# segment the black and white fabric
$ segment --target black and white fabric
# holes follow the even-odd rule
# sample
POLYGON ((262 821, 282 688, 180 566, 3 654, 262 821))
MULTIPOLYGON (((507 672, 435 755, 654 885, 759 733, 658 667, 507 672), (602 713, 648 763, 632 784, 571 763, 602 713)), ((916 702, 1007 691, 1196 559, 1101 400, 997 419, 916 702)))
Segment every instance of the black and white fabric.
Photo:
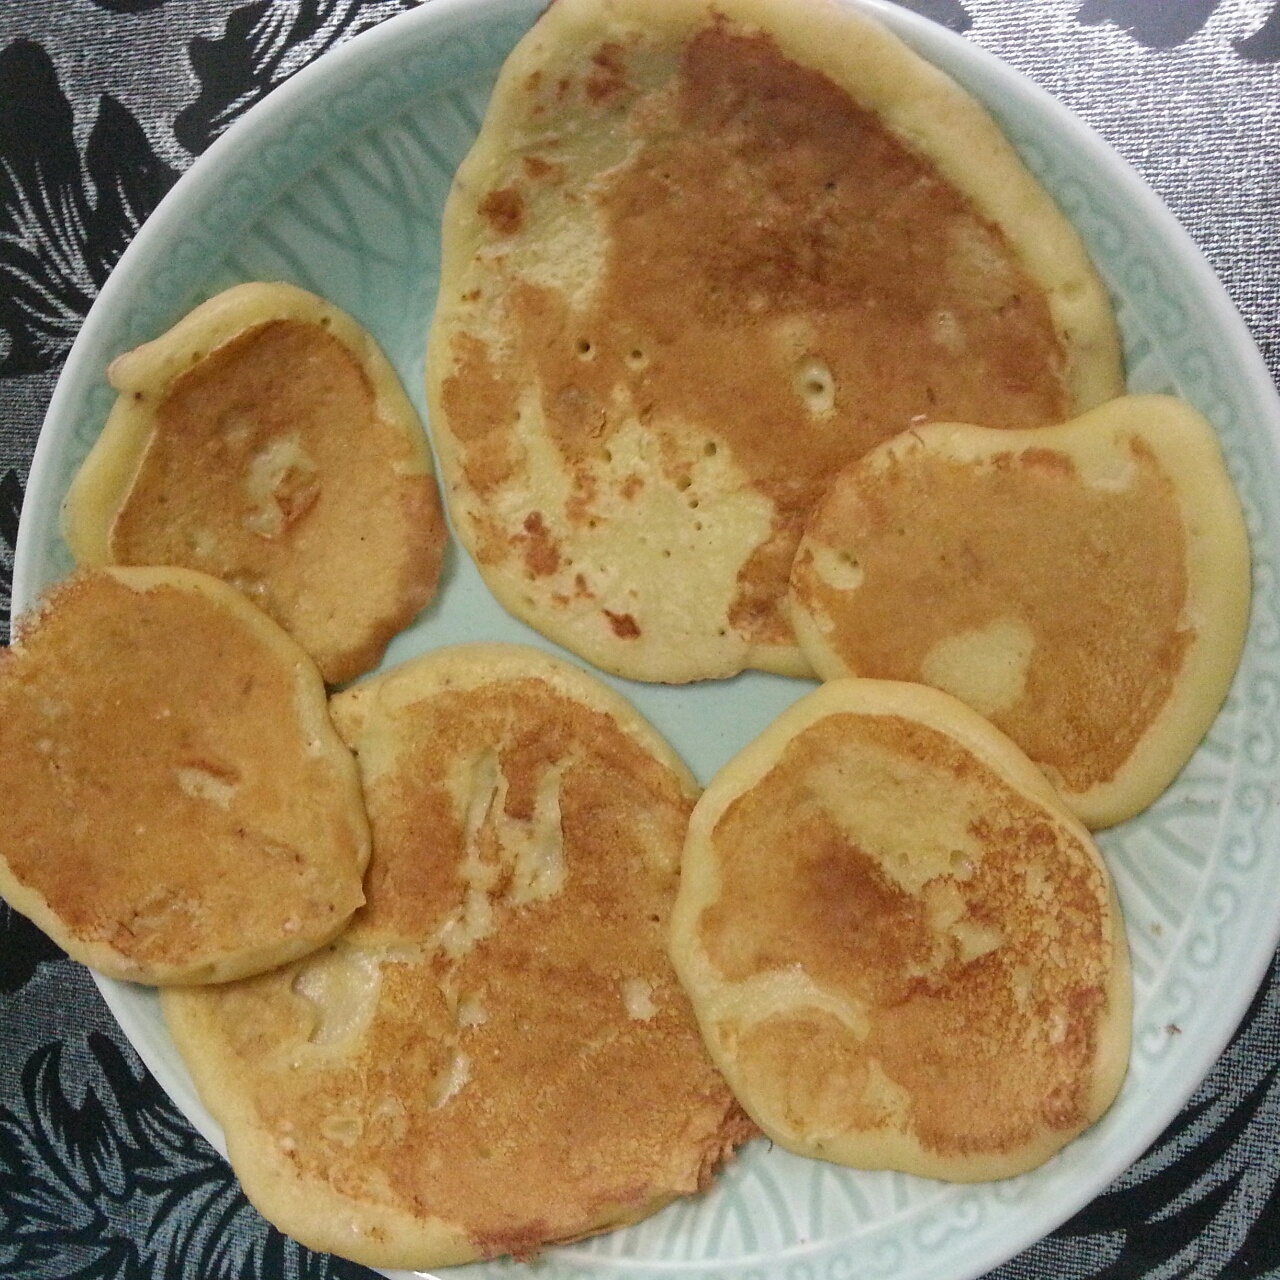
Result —
MULTIPOLYGON (((176 178, 237 116, 322 52, 417 2, 401 0, 2 0, 0 11, 0 638, 7 634, 13 553, 24 482, 42 417, 68 349, 95 295, 133 234, 176 178)), ((353 1280, 373 1274, 352 1264, 309 1252, 269 1228, 247 1204, 226 1164, 199 1138, 144 1070, 86 975, 24 919, 0 904, 0 1276, 10 1280, 353 1280)), ((1203 249, 1249 323, 1274 376, 1280 371, 1280 0, 911 0, 913 8, 1005 58, 1082 115, 1146 177, 1203 249)), ((992 1274, 999 1280, 1245 1280, 1280 1276, 1280 972, 1274 967, 1235 1039, 1181 1114, 1141 1160, 1054 1234, 992 1274)))

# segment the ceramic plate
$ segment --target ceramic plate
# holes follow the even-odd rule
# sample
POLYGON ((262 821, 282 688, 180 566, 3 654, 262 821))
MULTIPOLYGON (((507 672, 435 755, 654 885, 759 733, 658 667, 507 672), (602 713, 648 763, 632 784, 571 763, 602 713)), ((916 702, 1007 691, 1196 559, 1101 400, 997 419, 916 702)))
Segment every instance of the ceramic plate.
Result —
MULTIPOLYGON (((542 1279, 681 1276, 739 1280, 959 1280, 981 1274, 1051 1230, 1136 1159, 1175 1114, 1224 1046, 1260 980, 1280 933, 1280 642, 1276 565, 1280 541, 1280 405, 1250 337, 1204 260, 1151 192, 1101 141, 1067 111, 1003 64, 942 28, 897 8, 867 4, 902 36, 986 102, 1082 234, 1118 301, 1132 390, 1181 393, 1216 424, 1247 513, 1254 551, 1255 607, 1243 664, 1223 713, 1177 783, 1147 814, 1101 837, 1125 910, 1137 984, 1132 1068, 1119 1100, 1099 1125, 1034 1174, 987 1186, 951 1186, 894 1174, 850 1172, 753 1143, 709 1194, 671 1207, 637 1227, 550 1252, 536 1268, 542 1279)), ((158 335, 199 301, 240 280, 285 278, 346 308, 380 340, 423 412, 423 347, 436 287, 440 215, 452 173, 475 135, 496 70, 545 0, 432 0, 324 56, 243 117, 184 176, 130 245, 85 322, 54 396, 29 479, 15 563, 15 613, 71 567, 58 527, 58 504, 114 401, 104 373, 112 357, 158 335)), ((808 687, 807 683, 751 674, 731 681, 677 689, 615 682, 672 742, 704 780, 808 687)), ((446 643, 482 638, 550 645, 502 612, 456 546, 438 604, 391 645, 386 664, 446 643)), ((199 1103, 149 991, 98 979, 107 1002, 151 1070, 201 1132, 222 1149, 221 1134, 199 1103)), ((470 1280, 523 1268, 500 1261, 462 1269, 470 1280)))

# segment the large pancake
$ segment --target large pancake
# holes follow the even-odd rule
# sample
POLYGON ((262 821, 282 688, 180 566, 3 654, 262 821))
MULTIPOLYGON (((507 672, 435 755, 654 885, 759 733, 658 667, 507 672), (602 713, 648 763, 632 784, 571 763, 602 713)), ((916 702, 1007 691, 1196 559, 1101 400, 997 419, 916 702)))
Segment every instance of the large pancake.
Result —
POLYGON ((793 707, 714 778, 692 815, 672 931, 672 954, 712 1053, 745 1107, 769 1137, 790 1150, 861 1168, 884 1168, 960 1182, 1008 1177, 1039 1165, 1106 1111, 1125 1076, 1130 1043, 1131 987, 1123 925, 1107 871, 1089 836, 1033 765, 989 723, 951 696, 918 684, 845 679, 828 683, 793 707))
POLYGON ((959 419, 1020 428, 1060 421, 1121 392, 1119 348, 1109 303, 1076 235, 977 102, 874 22, 830 0, 556 0, 505 63, 476 145, 460 168, 445 212, 440 293, 427 356, 430 422, 456 530, 505 608, 600 667, 635 679, 677 681, 729 675, 749 665, 797 675, 808 671, 779 605, 803 521, 831 475, 872 446, 918 420, 959 419))
POLYGON ((328 683, 343 682, 376 666, 389 640, 434 596, 447 537, 425 434, 391 366, 370 336, 350 317, 316 296, 289 285, 251 283, 233 287, 201 305, 161 337, 113 361, 108 378, 121 395, 68 493, 63 514, 65 536, 79 564, 173 564, 211 573, 240 588, 308 649, 328 683))
POLYGON ((791 574, 791 614, 804 651, 821 676, 855 675, 930 683, 959 697, 992 720, 1043 769, 1086 825, 1103 828, 1143 810, 1165 790, 1204 736, 1226 695, 1243 646, 1250 598, 1249 550, 1243 517, 1211 426, 1189 406, 1168 396, 1123 397, 1063 426, 1014 433, 938 423, 898 436, 839 475, 810 521, 791 574))
POLYGON ((18 620, 15 645, 0 652, 0 771, 4 778, 4 819, 0 826, 0 891, 11 906, 29 916, 74 958, 122 980, 158 984, 226 981, 286 963, 332 940, 363 900, 360 880, 369 854, 369 836, 355 764, 328 719, 323 683, 312 661, 274 622, 222 581, 186 569, 81 570, 48 594, 39 611, 18 620))
POLYGON ((308 1245, 376 1266, 425 1268, 511 1252, 525 1257, 543 1246, 636 1221, 676 1196, 700 1190, 737 1143, 754 1133, 708 1058, 664 946, 694 782, 674 753, 625 701, 579 671, 530 649, 477 644, 437 652, 353 687, 333 700, 334 721, 358 755, 374 833, 367 904, 331 952, 276 974, 218 989, 166 994, 165 1015, 204 1100, 225 1129, 231 1160, 251 1200, 277 1226, 308 1245))

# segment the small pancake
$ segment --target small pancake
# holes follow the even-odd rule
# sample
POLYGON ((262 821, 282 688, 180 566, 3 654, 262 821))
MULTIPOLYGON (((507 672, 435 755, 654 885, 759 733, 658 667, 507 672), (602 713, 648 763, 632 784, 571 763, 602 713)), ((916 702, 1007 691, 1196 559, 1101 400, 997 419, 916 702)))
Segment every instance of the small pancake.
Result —
POLYGON ((202 304, 161 337, 113 361, 108 378, 121 395, 71 487, 62 512, 65 537, 80 565, 179 565, 213 574, 242 590, 307 648, 329 684, 346 681, 377 665, 389 640, 430 601, 438 585, 447 535, 425 434, 392 368, 371 337, 350 317, 316 296, 289 285, 252 283, 233 287, 202 304))
POLYGON ((300 957, 333 939, 363 900, 360 881, 369 853, 369 836, 355 763, 328 720, 323 682, 308 655, 263 613, 219 580, 186 569, 82 569, 49 593, 38 611, 18 620, 15 645, 0 654, 0 770, 5 780, 4 822, 0 824, 0 892, 13 908, 29 916, 75 959, 118 979, 151 984, 220 982, 252 974, 300 957))
POLYGON ((1073 811, 1091 828, 1110 826, 1145 809, 1168 787, 1207 731, 1224 700, 1242 651, 1250 599, 1249 549, 1243 517, 1211 426, 1189 406, 1168 396, 1124 397, 1063 426, 1018 433, 939 423, 899 436, 841 473, 812 517, 793 567, 790 604, 797 635, 816 670, 827 679, 846 674, 930 683, 966 701, 1016 741, 1055 783, 1073 811))
POLYGON ((1087 833, 1015 745, 958 700, 922 685, 849 679, 830 682, 795 705, 713 779, 692 815, 672 928, 672 955, 712 1053, 743 1105, 769 1137, 791 1151, 865 1169, 886 1169, 963 1182, 1009 1177, 1038 1166, 1100 1116, 1115 1098, 1128 1066, 1132 994, 1123 924, 1106 867, 1087 833))
POLYGON ((249 1197, 270 1221, 305 1244, 374 1266, 420 1269, 509 1253, 525 1257, 543 1247, 637 1221, 675 1197, 702 1189, 735 1145, 755 1133, 709 1060, 665 950, 666 929, 695 782, 673 752, 624 700, 577 670, 534 650, 476 644, 437 652, 350 688, 332 701, 334 721, 358 755, 374 834, 367 904, 331 951, 281 972, 220 989, 167 993, 164 1013, 203 1098, 226 1132, 230 1159, 249 1197))
POLYGON ((802 524, 834 473, 880 441, 923 419, 974 420, 1017 429, 1062 421, 1122 391, 1119 345, 1108 299, 1075 233, 977 102, 876 23, 834 0, 555 0, 505 64, 476 145, 460 168, 444 215, 441 284, 427 360, 430 420, 455 529, 507 610, 602 668, 635 679, 677 682, 730 675, 746 667, 808 675, 781 604, 802 524))

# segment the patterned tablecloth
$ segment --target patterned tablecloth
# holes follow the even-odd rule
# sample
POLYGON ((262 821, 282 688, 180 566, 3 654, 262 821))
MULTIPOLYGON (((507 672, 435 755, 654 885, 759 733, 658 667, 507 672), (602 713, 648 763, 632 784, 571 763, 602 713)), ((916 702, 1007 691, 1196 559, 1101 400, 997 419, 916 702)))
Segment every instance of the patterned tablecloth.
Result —
MULTIPOLYGON (((414 0, 4 0, 0 5, 0 627, 7 627, 13 551, 25 478, 41 420, 63 361, 87 309, 133 233, 181 172, 238 116, 298 68, 345 39, 413 5, 414 0)), ((227 1166, 194 1132, 147 1074, 105 1009, 89 977, 22 918, 0 903, 0 1275, 10 1280, 369 1277, 362 1267, 310 1253, 273 1231, 248 1206, 227 1166)), ((1208 256, 1249 324, 1275 377, 1280 370, 1280 0, 911 0, 912 7, 1004 57, 1083 116, 1150 182, 1208 256)), ((1280 976, 1274 965, 1236 1038, 1181 1114, 1140 1161, 1052 1236, 992 1274, 1001 1280, 1141 1277, 1152 1280, 1280 1277, 1280 976)))

